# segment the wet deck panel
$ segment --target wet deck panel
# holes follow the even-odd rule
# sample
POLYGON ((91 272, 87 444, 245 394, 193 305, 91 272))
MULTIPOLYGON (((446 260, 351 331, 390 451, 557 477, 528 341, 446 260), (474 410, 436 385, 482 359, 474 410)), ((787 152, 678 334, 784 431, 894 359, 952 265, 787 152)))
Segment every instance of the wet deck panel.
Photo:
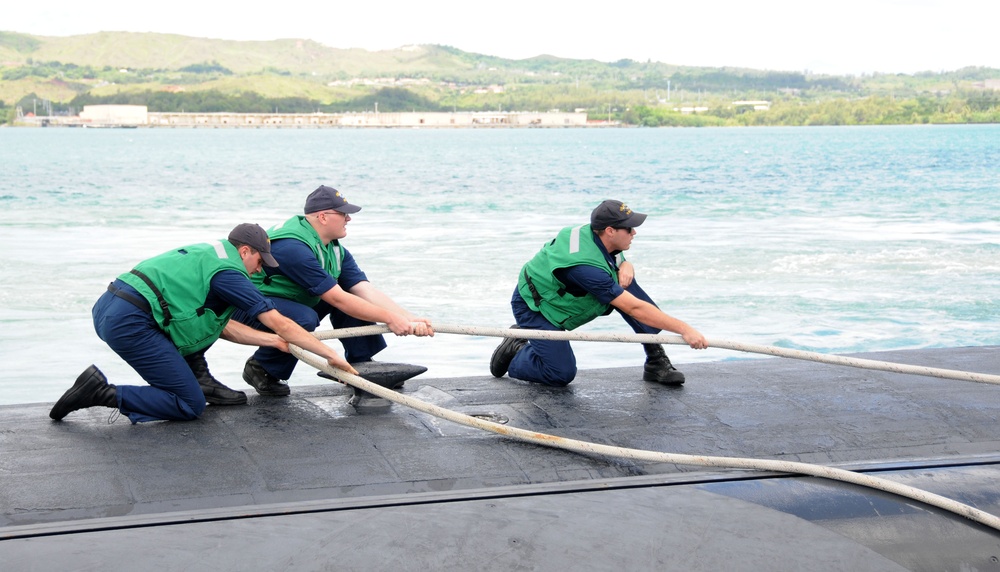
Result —
MULTIPOLYGON (((113 546, 141 546, 147 562, 164 569, 195 569, 213 562, 213 546, 236 561, 267 562, 267 568, 321 569, 338 563, 346 568, 374 561, 408 569, 466 564, 486 568, 556 568, 571 562, 598 569, 609 563, 647 570, 682 561, 685 569, 792 569, 940 569, 958 563, 982 570, 1000 570, 1000 535, 972 523, 884 495, 822 480, 590 457, 516 442, 399 407, 362 414, 347 404, 351 390, 332 383, 294 389, 290 399, 253 397, 245 407, 210 407, 199 422, 131 425, 124 418, 108 426, 106 408, 73 413, 59 424, 47 419, 50 403, 0 407, 0 559, 26 562, 43 554, 52 562, 90 557, 89 542, 101 538, 95 560, 115 554, 113 546), (579 562, 578 550, 598 542, 610 548, 579 562), (191 559, 170 556, 187 545, 191 559)), ((1000 456, 1000 386, 766 358, 685 365, 688 383, 680 390, 643 383, 640 368, 583 371, 568 389, 552 389, 491 377, 410 380, 404 392, 444 407, 507 421, 518 427, 612 445, 678 453, 783 459, 858 468, 892 468, 885 474, 1000 514, 998 460, 1000 456)), ((1000 374, 1000 352, 996 347, 884 352, 864 358, 1000 374)))

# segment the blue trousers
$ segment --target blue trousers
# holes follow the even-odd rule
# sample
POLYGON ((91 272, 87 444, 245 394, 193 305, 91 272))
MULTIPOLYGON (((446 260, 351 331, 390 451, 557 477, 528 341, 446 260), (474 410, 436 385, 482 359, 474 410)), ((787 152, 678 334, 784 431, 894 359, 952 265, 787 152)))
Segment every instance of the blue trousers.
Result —
MULTIPOLYGON (((568 341, 531 340, 514 357, 508 369, 508 375, 513 378, 558 387, 564 387, 573 381, 577 372, 576 358, 568 341)), ((541 313, 531 310, 515 287, 511 302, 514 318, 519 327, 526 329, 558 331, 564 329, 549 322, 541 313)), ((658 334, 660 330, 646 325, 625 313, 618 312, 636 333, 658 334)), ((626 290, 640 299, 656 305, 641 288, 635 280, 626 290)))
POLYGON ((192 370, 168 336, 160 329, 151 315, 125 300, 106 291, 93 306, 92 313, 96 334, 149 384, 148 386, 117 386, 118 409, 134 423, 162 420, 192 420, 198 418, 206 407, 205 397, 192 370))
MULTIPOLYGON (((323 301, 312 307, 287 299, 275 297, 269 297, 281 314, 293 320, 304 329, 311 332, 318 327, 323 318, 329 316, 334 329, 372 325, 372 323, 355 318, 346 314, 323 301)), ((260 347, 252 356, 269 374, 279 379, 286 380, 290 378, 299 360, 293 355, 274 348, 260 347)), ((387 345, 382 335, 347 338, 340 340, 344 348, 345 358, 350 363, 370 361, 374 355, 384 349, 387 345)), ((250 316, 237 308, 233 318, 253 328, 264 331, 271 331, 254 317, 250 316)))

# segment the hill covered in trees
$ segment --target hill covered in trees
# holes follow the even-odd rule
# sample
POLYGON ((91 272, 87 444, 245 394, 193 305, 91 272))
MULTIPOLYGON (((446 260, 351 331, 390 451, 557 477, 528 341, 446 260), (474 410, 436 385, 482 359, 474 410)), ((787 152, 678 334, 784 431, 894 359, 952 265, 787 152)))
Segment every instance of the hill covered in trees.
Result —
POLYGON ((24 113, 73 115, 88 104, 123 103, 147 105, 151 111, 313 112, 384 111, 585 110, 594 118, 619 120, 634 125, 779 125, 1000 122, 1000 69, 968 68, 946 72, 833 76, 794 71, 691 67, 658 62, 574 60, 545 55, 522 60, 510 60, 437 45, 409 46, 382 51, 331 48, 313 41, 292 39, 261 42, 226 41, 165 34, 112 32, 66 37, 45 37, 0 31, 0 120, 12 120, 19 106, 24 113), (771 103, 766 110, 734 105, 735 101, 761 100, 771 103))

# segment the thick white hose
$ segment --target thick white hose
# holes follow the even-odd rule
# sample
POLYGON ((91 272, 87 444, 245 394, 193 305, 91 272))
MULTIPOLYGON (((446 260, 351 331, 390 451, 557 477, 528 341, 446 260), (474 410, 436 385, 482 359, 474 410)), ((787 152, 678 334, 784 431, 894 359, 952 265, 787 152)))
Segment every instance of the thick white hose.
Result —
MULTIPOLYGON (((710 347, 754 353, 867 369, 1000 385, 1000 375, 987 374, 912 365, 834 355, 716 339, 707 339, 710 347)), ((687 345, 679 335, 668 335, 610 333, 606 334, 559 331, 534 330, 434 324, 433 329, 438 333, 531 339, 666 344, 687 345)), ((381 324, 361 327, 319 331, 313 333, 321 340, 389 333, 389 329, 381 324)))
POLYGON ((383 387, 357 376, 332 367, 324 360, 291 344, 290 349, 297 358, 345 383, 388 400, 455 423, 484 430, 525 442, 586 454, 624 458, 644 461, 726 468, 749 469, 803 474, 846 482, 880 490, 918 501, 959 515, 994 529, 1000 531, 1000 517, 936 494, 888 480, 845 470, 798 462, 758 459, 687 455, 609 446, 555 436, 491 422, 436 406, 383 387))

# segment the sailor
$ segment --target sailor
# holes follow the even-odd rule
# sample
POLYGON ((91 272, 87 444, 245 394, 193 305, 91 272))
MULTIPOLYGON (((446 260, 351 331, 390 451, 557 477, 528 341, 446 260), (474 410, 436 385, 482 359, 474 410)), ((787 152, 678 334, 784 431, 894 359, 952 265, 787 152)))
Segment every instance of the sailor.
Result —
MULTIPOLYGON (((255 284, 277 308, 307 330, 313 331, 327 315, 334 329, 384 323, 397 336, 432 336, 434 332, 429 319, 415 316, 372 285, 351 254, 340 242, 347 234, 347 224, 362 207, 350 203, 336 188, 321 185, 306 197, 303 213, 269 230, 273 254, 279 265, 253 277, 255 284)), ((342 339, 346 359, 369 380, 396 389, 410 377, 426 371, 425 367, 406 364, 383 364, 373 361, 373 357, 388 345, 380 334, 342 339), (388 371, 381 366, 390 365, 388 371)), ((260 347, 246 362, 242 378, 264 396, 287 396, 290 392, 289 386, 281 381, 290 377, 297 363, 295 357, 272 347, 260 347)), ((249 313, 237 311, 234 318, 257 329, 267 329, 249 313)), ((369 395, 356 391, 355 396, 369 395)))
MULTIPOLYGON (((701 350, 708 346, 704 336, 690 325, 661 311, 634 279, 634 266, 624 259, 624 251, 629 249, 638 227, 645 221, 647 214, 635 212, 619 200, 605 200, 591 212, 591 223, 564 228, 521 269, 511 302, 517 328, 540 330, 572 330, 616 309, 636 333, 657 334, 663 329, 679 334, 690 347, 701 350)), ((575 377, 577 370, 575 356, 568 341, 529 340, 506 337, 493 353, 490 364, 491 375, 499 378, 506 374, 513 378, 559 387, 568 385, 575 377)), ((644 381, 677 386, 684 383, 686 377, 673 366, 660 344, 643 344, 646 355, 643 374, 644 381)))
POLYGON ((50 418, 61 421, 71 411, 94 406, 114 407, 134 423, 161 420, 192 420, 200 417, 208 402, 225 404, 246 403, 246 395, 223 386, 208 373, 203 354, 219 337, 242 344, 264 346, 286 353, 290 342, 325 358, 331 366, 356 373, 343 357, 279 312, 250 281, 250 275, 260 272, 263 266, 276 267, 265 229, 255 224, 246 223, 236 226, 225 240, 181 247, 139 263, 134 269, 119 276, 97 302, 92 311, 96 333, 150 385, 146 386, 111 385, 95 365, 88 367, 51 409, 50 418), (235 309, 253 316, 273 333, 260 332, 230 319, 235 309))

